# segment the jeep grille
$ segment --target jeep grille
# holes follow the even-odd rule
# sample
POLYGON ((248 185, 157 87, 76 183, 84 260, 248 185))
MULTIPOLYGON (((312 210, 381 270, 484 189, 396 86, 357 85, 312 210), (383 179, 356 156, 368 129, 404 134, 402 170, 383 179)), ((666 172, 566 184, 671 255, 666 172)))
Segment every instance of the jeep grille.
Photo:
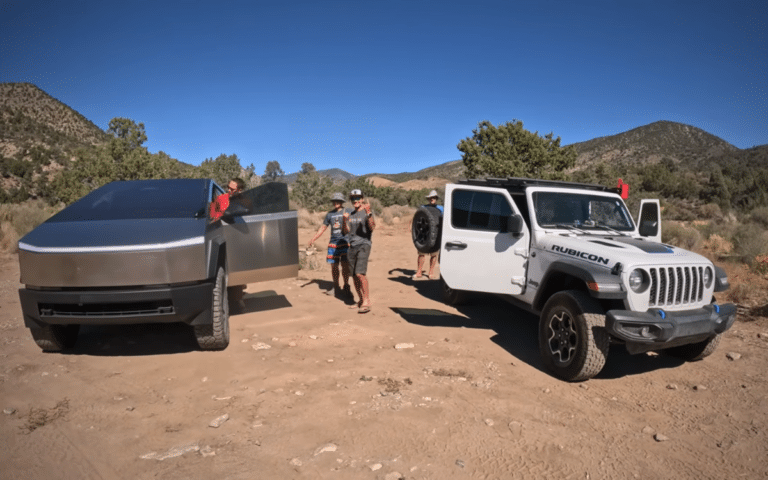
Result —
POLYGON ((667 306, 674 306, 699 303, 702 301, 704 287, 703 282, 703 266, 693 267, 670 267, 650 268, 649 272, 651 281, 649 305, 658 307, 667 306))

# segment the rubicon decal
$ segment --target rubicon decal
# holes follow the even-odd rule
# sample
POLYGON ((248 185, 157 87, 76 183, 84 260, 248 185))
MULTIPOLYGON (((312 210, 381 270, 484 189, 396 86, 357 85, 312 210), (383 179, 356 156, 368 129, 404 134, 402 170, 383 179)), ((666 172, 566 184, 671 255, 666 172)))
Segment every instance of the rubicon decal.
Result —
POLYGON ((572 256, 607 265, 610 263, 609 259, 593 254, 587 252, 583 252, 573 249, 563 247, 556 245, 552 245, 552 250, 558 252, 572 256))

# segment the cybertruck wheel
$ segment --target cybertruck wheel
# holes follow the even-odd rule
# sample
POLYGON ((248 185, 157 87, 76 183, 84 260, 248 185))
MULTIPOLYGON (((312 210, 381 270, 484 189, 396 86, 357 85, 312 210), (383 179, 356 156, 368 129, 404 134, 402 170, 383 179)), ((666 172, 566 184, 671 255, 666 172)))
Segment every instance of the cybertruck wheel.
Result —
POLYGON ((598 374, 605 365, 609 348, 609 337, 605 329, 605 316, 602 307, 584 292, 572 290, 560 292, 552 296, 546 303, 540 318, 539 331, 539 341, 540 353, 545 364, 556 376, 564 380, 573 382, 586 380, 598 374))
POLYGON ((76 343, 80 325, 48 325, 42 328, 30 329, 30 332, 37 345, 45 352, 59 352, 65 349, 74 347, 76 343))
POLYGON ((224 349, 228 346, 230 338, 229 325, 229 314, 226 281, 226 275, 223 267, 220 266, 218 269, 212 295, 212 323, 208 325, 200 325, 194 326, 194 333, 199 347, 203 350, 220 350, 224 349))

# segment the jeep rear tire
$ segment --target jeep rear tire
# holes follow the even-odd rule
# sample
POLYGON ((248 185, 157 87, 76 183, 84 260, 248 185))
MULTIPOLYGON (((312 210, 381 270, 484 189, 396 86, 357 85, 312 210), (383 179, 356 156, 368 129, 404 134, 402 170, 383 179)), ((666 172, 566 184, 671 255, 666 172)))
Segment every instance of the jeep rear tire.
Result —
POLYGON ((434 207, 422 206, 417 209, 414 215, 412 223, 412 236, 413 244, 420 253, 426 254, 435 252, 440 249, 441 231, 441 219, 439 210, 434 207))
POLYGON ((545 305, 540 318, 539 333, 539 346, 544 364, 558 377, 564 380, 573 382, 586 380, 598 374, 605 365, 609 348, 609 336, 605 329, 605 316, 602 307, 584 292, 573 290, 555 293, 545 305))
POLYGON ((460 290, 455 290, 448 286, 441 274, 440 279, 441 287, 443 295, 443 299, 445 303, 451 306, 458 306, 466 303, 468 296, 467 292, 460 290))
POLYGON ((30 332, 37 345, 45 352, 59 352, 67 348, 71 348, 75 346, 80 327, 80 325, 47 325, 41 328, 30 329, 30 332))
POLYGON ((223 267, 219 266, 215 280, 212 296, 212 324, 198 325, 194 326, 194 333, 199 347, 203 350, 221 350, 227 347, 230 339, 229 324, 229 311, 227 294, 226 275, 223 267))
POLYGON ((710 338, 701 342, 673 347, 663 350, 664 353, 670 356, 687 361, 696 361, 701 360, 712 354, 717 348, 720 342, 722 334, 718 334, 710 338))

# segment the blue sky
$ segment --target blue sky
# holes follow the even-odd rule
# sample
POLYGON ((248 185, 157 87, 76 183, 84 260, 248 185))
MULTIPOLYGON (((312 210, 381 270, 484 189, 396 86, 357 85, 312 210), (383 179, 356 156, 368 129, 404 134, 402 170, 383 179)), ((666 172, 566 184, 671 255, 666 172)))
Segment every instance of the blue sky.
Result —
POLYGON ((304 161, 319 169, 339 167, 354 174, 410 172, 460 158, 456 145, 484 120, 499 124, 517 119, 529 130, 561 136, 563 145, 620 133, 661 119, 697 126, 743 149, 768 143, 768 4, 764 1, 416 1, 178 1, 69 1, 13 0, 0 3, 0 82, 31 82, 106 130, 110 118, 125 117, 145 124, 148 149, 195 165, 221 154, 236 154, 244 167, 252 163, 261 174, 269 160, 277 160, 286 173, 298 171, 304 161))

